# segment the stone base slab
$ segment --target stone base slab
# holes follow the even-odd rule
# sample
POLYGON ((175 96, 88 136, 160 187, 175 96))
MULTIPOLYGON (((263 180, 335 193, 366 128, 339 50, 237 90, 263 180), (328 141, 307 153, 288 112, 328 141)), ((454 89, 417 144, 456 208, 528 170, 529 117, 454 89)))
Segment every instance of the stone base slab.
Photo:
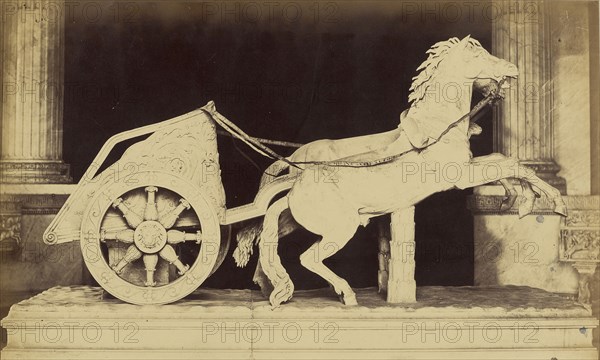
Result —
POLYGON ((129 359, 160 360, 170 359, 187 360, 209 359, 214 360, 252 359, 287 360, 304 359, 308 360, 319 359, 377 360, 381 359, 430 360, 483 360, 528 359, 543 360, 547 359, 574 360, 598 359, 598 354, 593 350, 568 350, 557 348, 533 349, 515 349, 489 349, 433 350, 417 351, 413 349, 354 349, 342 350, 312 349, 290 350, 284 349, 270 351, 266 350, 242 351, 219 349, 187 350, 189 349, 167 350, 130 351, 116 349, 98 350, 87 350, 83 352, 79 350, 71 350, 3 351, 3 359, 34 359, 55 360, 78 359, 86 360, 129 359))
POLYGON ((8 343, 1 355, 2 359, 199 359, 317 359, 321 358, 372 359, 552 359, 598 359, 597 351, 592 344, 592 332, 598 327, 598 320, 592 317, 588 309, 568 299, 542 290, 525 287, 425 287, 417 289, 417 304, 389 304, 375 288, 357 290, 358 307, 344 307, 330 289, 297 291, 291 301, 274 310, 257 290, 198 290, 187 298, 172 304, 159 306, 136 306, 113 299, 103 299, 103 289, 91 287, 56 287, 13 306, 2 324, 8 334, 8 343))

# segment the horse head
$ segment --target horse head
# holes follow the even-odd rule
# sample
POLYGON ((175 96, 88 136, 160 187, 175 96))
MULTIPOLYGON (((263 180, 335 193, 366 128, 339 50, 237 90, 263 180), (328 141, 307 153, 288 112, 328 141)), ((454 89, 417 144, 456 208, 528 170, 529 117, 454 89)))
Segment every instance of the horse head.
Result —
POLYGON ((497 82, 506 77, 514 78, 518 77, 518 69, 514 64, 494 56, 484 49, 476 39, 467 36, 461 40, 455 37, 435 44, 427 51, 428 57, 417 69, 420 73, 413 78, 413 82, 410 88, 409 101, 414 106, 423 100, 427 94, 439 92, 438 98, 442 95, 448 95, 448 88, 455 88, 459 90, 466 85, 470 85, 477 80, 493 80, 497 82))
POLYGON ((497 82, 507 77, 513 78, 518 76, 518 69, 514 64, 494 56, 484 49, 477 40, 467 36, 461 40, 455 37, 435 44, 427 51, 428 57, 417 69, 420 73, 413 78, 413 82, 410 88, 409 101, 411 105, 406 117, 401 120, 401 125, 408 135, 413 146, 420 147, 425 146, 447 129, 449 125, 469 111, 473 86, 484 86, 490 83, 497 82))
POLYGON ((484 79, 490 79, 498 82, 504 78, 517 78, 519 73, 517 67, 513 64, 503 59, 494 56, 481 46, 481 44, 476 40, 467 35, 460 43, 458 47, 461 51, 456 55, 465 66, 463 74, 469 79, 475 80, 484 79))

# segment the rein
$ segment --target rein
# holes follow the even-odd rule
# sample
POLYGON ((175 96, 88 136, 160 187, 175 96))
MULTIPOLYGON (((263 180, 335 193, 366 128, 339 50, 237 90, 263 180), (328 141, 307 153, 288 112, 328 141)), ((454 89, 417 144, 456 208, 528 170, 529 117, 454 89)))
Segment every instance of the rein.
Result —
MULTIPOLYGON (((229 133, 245 143, 258 153, 275 160, 280 160, 298 169, 303 170, 299 165, 322 165, 336 167, 351 167, 356 168, 377 166, 391 162, 409 153, 414 152, 419 153, 440 141, 443 136, 465 119, 471 118, 481 111, 487 105, 500 98, 499 94, 502 86, 507 78, 502 78, 497 85, 498 91, 493 91, 473 107, 471 111, 449 125, 447 129, 441 133, 439 137, 423 148, 413 148, 394 155, 371 161, 345 161, 341 160, 325 161, 303 161, 293 162, 278 154, 262 143, 269 143, 278 145, 287 143, 282 142, 256 138, 250 136, 222 115, 215 111, 213 112, 203 109, 207 113, 220 125, 229 133)), ((473 119, 474 124, 478 119, 473 119)))

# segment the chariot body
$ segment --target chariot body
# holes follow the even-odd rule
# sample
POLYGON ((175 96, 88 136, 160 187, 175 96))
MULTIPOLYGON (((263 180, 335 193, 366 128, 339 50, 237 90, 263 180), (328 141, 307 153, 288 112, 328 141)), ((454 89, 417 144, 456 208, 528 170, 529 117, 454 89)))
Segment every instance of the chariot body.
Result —
POLYGON ((158 123, 116 134, 106 142, 62 208, 43 235, 45 243, 52 245, 79 240, 84 261, 94 279, 108 292, 121 300, 136 304, 165 304, 181 299, 195 290, 222 264, 230 246, 230 229, 227 225, 263 215, 273 197, 291 187, 292 183, 285 174, 261 189, 252 203, 231 209, 226 209, 224 188, 221 181, 216 129, 214 117, 220 116, 210 101, 206 106, 186 114, 158 123), (146 139, 130 146, 117 162, 99 171, 109 153, 118 143, 149 134, 146 139))

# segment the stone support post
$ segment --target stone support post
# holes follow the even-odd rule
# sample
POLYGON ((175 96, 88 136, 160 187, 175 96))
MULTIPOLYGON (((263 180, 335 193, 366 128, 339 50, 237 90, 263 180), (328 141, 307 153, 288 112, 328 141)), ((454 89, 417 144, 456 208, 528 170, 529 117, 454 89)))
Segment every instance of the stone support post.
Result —
POLYGON ((414 206, 395 212, 391 214, 391 240, 389 246, 390 252, 389 267, 389 275, 387 291, 387 301, 391 303, 407 303, 416 302, 415 260, 415 230, 414 215, 415 207, 414 206))

